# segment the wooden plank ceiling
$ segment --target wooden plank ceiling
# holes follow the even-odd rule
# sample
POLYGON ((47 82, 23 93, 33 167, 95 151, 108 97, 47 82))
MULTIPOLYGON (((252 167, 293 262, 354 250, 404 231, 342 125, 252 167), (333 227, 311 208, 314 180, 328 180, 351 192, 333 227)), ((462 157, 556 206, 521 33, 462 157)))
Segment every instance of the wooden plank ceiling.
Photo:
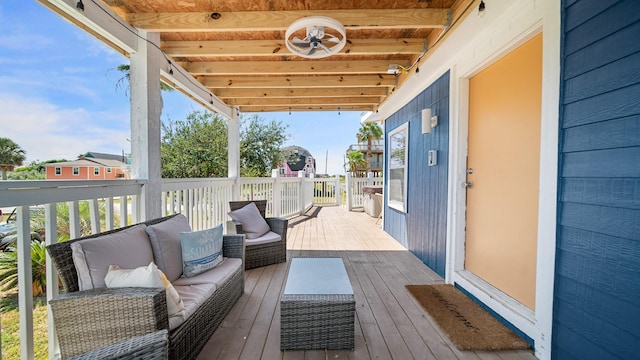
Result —
POLYGON ((228 105, 237 106, 242 112, 343 110, 374 111, 403 83, 404 79, 416 70, 418 61, 429 55, 429 51, 466 10, 474 0, 299 0, 101 0, 125 21, 137 28, 161 33, 161 48, 175 63, 180 65, 228 105), (308 59, 292 54, 285 45, 285 32, 291 23, 306 16, 327 16, 337 20, 345 27, 347 43, 339 53, 320 59, 308 59), (389 74, 388 69, 393 63, 410 70, 406 73, 389 74))

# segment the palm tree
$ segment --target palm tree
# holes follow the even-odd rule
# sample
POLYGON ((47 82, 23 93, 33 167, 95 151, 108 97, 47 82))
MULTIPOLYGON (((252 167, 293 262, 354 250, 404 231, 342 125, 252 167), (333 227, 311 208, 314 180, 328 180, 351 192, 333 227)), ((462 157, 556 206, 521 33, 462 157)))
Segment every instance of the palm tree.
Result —
POLYGON ((374 141, 376 141, 382 138, 383 132, 382 128, 376 123, 364 123, 360 128, 357 134, 357 138, 359 143, 367 142, 366 161, 366 170, 368 173, 371 169, 372 143, 374 141))
POLYGON ((2 179, 5 180, 7 179, 7 171, 13 171, 15 166, 21 166, 26 158, 26 152, 15 142, 8 138, 0 138, 0 170, 2 173, 2 179))
POLYGON ((366 164, 364 157, 361 151, 355 150, 350 151, 346 154, 347 162, 345 165, 350 173, 356 176, 357 169, 361 167, 366 164))
MULTIPOLYGON (((46 246, 44 241, 35 240, 31 242, 31 255, 32 277, 32 288, 34 297, 42 295, 46 290, 46 246)), ((0 291, 10 291, 16 289, 18 285, 18 256, 16 247, 13 247, 8 251, 0 253, 0 291)))
MULTIPOLYGON (((125 75, 116 82, 116 88, 118 89, 123 88, 125 81, 127 86, 125 90, 125 94, 128 94, 130 75, 130 64, 121 64, 116 69, 121 72, 125 75)), ((160 86, 162 91, 172 92, 175 89, 165 83, 161 81, 160 86)))

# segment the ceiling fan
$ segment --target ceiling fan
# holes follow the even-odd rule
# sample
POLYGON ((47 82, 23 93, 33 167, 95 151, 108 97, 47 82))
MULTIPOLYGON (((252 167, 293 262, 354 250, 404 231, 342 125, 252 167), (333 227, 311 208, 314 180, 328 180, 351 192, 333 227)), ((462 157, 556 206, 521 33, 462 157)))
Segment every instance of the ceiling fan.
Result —
POLYGON ((296 55, 307 58, 322 58, 327 57, 339 52, 346 45, 346 35, 344 27, 336 20, 328 17, 320 16, 310 16, 298 20, 292 23, 287 29, 285 42, 288 49, 296 55), (302 40, 294 34, 302 29, 306 30, 305 36, 302 40))

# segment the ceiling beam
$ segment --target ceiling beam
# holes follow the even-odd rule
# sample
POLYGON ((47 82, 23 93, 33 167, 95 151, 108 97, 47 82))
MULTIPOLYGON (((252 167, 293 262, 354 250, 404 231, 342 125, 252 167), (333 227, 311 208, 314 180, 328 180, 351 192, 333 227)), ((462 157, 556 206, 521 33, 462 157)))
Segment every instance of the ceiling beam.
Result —
POLYGON ((343 97, 366 96, 384 96, 388 95, 389 91, 387 87, 350 87, 346 88, 271 88, 219 89, 215 89, 216 96, 221 99, 234 98, 274 98, 281 97, 296 98, 300 97, 304 98, 319 97, 343 97))
POLYGON ((253 74, 268 75, 305 75, 328 74, 386 74, 390 64, 399 64, 403 66, 408 66, 407 60, 367 60, 351 61, 347 60, 329 61, 324 60, 322 61, 229 61, 207 62, 191 62, 179 63, 183 68, 193 75, 249 75, 253 74))
POLYGON ((149 31, 159 32, 242 31, 283 31, 293 22, 303 17, 319 15, 334 18, 347 28, 368 29, 399 29, 440 28, 448 22, 448 9, 441 9, 429 8, 427 9, 368 9, 346 10, 298 11, 254 11, 232 12, 195 12, 173 13, 131 13, 127 15, 127 20, 132 26, 149 31))
POLYGON ((282 76, 278 77, 272 76, 236 76, 232 77, 212 76, 198 77, 198 80, 205 86, 212 89, 219 88, 315 88, 338 87, 394 87, 396 84, 396 79, 394 75, 353 75, 348 77, 337 75, 328 75, 326 76, 282 76))
POLYGON ((380 104, 380 97, 344 97, 340 98, 332 97, 326 98, 272 98, 234 99, 226 99, 226 103, 231 106, 247 106, 251 105, 272 106, 317 105, 330 105, 334 107, 348 105, 376 105, 380 104))
MULTIPOLYGON (((173 57, 188 57, 197 56, 216 57, 239 56, 268 56, 279 57, 283 55, 293 55, 286 47, 283 40, 223 40, 219 41, 161 41, 161 47, 165 53, 173 57)), ((344 48, 337 54, 348 55, 405 54, 417 54, 424 50, 424 39, 406 38, 397 39, 349 39, 344 48)))
POLYGON ((335 112, 354 111, 375 111, 375 107, 368 105, 346 105, 337 107, 334 105, 325 106, 321 105, 313 105, 291 106, 283 105, 285 106, 273 106, 251 105, 249 106, 242 106, 238 109, 243 113, 250 112, 286 112, 309 111, 331 111, 335 112))

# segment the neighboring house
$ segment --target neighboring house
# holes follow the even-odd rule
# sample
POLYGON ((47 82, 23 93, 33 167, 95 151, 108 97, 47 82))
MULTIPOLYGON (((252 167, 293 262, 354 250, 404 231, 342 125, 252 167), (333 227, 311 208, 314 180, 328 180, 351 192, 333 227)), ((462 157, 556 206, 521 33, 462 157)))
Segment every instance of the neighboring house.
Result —
POLYGON ((315 176, 316 172, 316 167, 315 160, 308 150, 298 146, 291 146, 289 147, 283 148, 287 155, 287 160, 277 168, 279 177, 298 177, 301 171, 305 177, 315 176))
MULTIPOLYGON (((382 177, 383 173, 384 157, 384 139, 379 139, 381 140, 372 141, 370 171, 375 177, 382 177)), ((361 151, 365 160, 367 159, 367 143, 351 144, 346 151, 346 153, 353 151, 361 151)), ((365 177, 367 172, 366 165, 356 168, 355 173, 358 174, 363 174, 365 177)))
POLYGON ((116 155, 103 154, 95 153, 87 153, 85 156, 73 161, 46 164, 46 180, 110 180, 125 179, 129 178, 127 171, 127 164, 121 161, 123 157, 116 155))
POLYGON ((640 340, 640 132, 640 2, 634 0, 618 1, 516 1, 486 1, 486 16, 470 16, 433 53, 421 68, 439 70, 412 77, 382 109, 387 147, 384 229, 436 272, 487 306, 533 343, 538 357, 561 359, 637 359, 640 340), (429 131, 422 131, 421 111, 425 108, 438 117, 438 125, 429 131))
POLYGON ((122 155, 110 154, 94 152, 89 152, 85 154, 80 158, 82 158, 97 159, 118 161, 123 163, 128 164, 130 163, 130 159, 123 153, 122 155))

